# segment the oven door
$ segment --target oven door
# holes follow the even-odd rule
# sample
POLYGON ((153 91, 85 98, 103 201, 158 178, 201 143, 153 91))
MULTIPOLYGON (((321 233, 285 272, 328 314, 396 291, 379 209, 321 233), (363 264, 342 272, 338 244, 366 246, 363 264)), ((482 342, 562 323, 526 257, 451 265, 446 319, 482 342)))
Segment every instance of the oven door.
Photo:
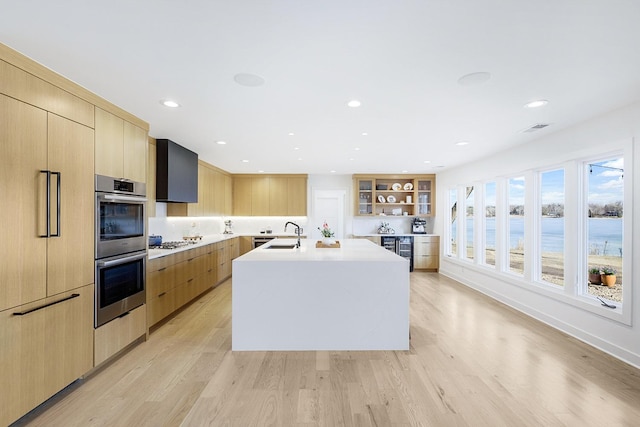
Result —
POLYGON ((145 282, 146 278, 146 250, 121 256, 107 258, 96 261, 96 270, 95 327, 98 327, 111 320, 124 314, 146 302, 145 282))
POLYGON ((145 233, 145 220, 146 198, 142 197, 121 195, 112 193, 96 192, 96 259, 147 249, 147 245, 145 233))

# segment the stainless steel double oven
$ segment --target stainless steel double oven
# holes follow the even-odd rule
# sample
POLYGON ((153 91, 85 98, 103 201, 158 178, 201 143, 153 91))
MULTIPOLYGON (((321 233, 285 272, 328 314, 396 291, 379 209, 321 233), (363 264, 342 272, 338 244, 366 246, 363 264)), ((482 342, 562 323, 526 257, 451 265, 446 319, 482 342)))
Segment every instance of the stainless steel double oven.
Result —
POLYGON ((96 285, 94 325, 98 327, 118 317, 125 315, 135 308, 145 303, 146 299, 145 293, 147 244, 146 221, 146 184, 128 180, 96 175, 95 180, 96 217, 95 222, 95 277, 96 285))

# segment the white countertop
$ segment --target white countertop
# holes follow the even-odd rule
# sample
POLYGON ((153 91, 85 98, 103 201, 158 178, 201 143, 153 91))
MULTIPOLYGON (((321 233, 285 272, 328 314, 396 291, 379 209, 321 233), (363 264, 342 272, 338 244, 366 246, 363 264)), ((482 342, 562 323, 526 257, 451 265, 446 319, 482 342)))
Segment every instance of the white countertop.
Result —
POLYGON ((346 239, 340 240, 341 248, 316 247, 316 240, 310 239, 301 239, 301 248, 287 249, 268 249, 272 244, 295 244, 297 239, 283 239, 279 238, 257 248, 235 259, 233 263, 260 261, 290 262, 311 261, 359 261, 382 262, 407 262, 405 259, 386 249, 367 240, 359 239, 346 239))
MULTIPOLYGON (((284 237, 287 238, 296 237, 295 233, 274 233, 270 234, 262 233, 257 233, 253 234, 218 234, 203 236, 202 240, 198 241, 198 242, 174 249, 148 249, 148 259, 153 259, 178 253, 184 251, 227 240, 237 237, 263 237, 280 238, 284 237)), ((301 237, 306 237, 305 235, 301 235, 301 237)))

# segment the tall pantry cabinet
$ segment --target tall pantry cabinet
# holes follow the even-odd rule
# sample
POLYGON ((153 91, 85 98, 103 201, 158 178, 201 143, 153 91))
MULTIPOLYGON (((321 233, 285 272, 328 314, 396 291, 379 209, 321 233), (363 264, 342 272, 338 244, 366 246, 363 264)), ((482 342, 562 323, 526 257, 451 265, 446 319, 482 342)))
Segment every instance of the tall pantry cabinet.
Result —
POLYGON ((0 190, 4 203, 0 213, 0 240, 5 243, 0 250, 0 384, 0 425, 8 425, 93 368, 93 300, 94 296, 93 249, 93 204, 94 148, 93 105, 5 61, 13 53, 0 44, 0 190))

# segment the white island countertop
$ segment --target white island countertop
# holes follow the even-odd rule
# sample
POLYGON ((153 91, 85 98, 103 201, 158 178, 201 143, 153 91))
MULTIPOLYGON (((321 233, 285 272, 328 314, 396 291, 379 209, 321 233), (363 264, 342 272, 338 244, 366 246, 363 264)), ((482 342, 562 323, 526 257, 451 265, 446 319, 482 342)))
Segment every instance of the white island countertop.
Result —
POLYGON ((368 240, 360 239, 343 239, 340 248, 317 247, 314 239, 301 240, 301 248, 285 249, 268 249, 273 245, 295 244, 297 239, 277 239, 233 260, 232 315, 232 350, 237 351, 357 350, 407 350, 409 346, 409 261, 368 240))
POLYGON ((301 247, 292 249, 268 249, 274 245, 296 244, 297 239, 283 238, 278 238, 243 255, 235 260, 236 262, 256 261, 294 262, 309 261, 371 261, 376 262, 380 261, 401 262, 406 260, 383 248, 367 240, 357 239, 347 239, 340 241, 341 248, 316 247, 316 241, 311 239, 301 239, 301 247))

